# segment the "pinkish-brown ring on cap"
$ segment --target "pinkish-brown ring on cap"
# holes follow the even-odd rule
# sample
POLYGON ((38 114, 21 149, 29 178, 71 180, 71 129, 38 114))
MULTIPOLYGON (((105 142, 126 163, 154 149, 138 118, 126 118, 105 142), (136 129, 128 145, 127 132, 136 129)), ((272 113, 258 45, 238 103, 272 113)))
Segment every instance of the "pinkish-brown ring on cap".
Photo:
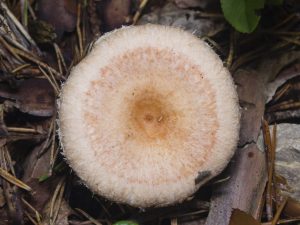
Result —
POLYGON ((106 35, 98 40, 90 54, 72 70, 70 77, 63 88, 60 101, 60 133, 65 155, 71 166, 88 186, 95 192, 112 200, 140 207, 159 206, 173 204, 182 201, 193 194, 198 188, 214 176, 220 173, 233 155, 237 143, 239 130, 239 110, 235 88, 230 75, 214 52, 203 42, 187 32, 174 28, 156 25, 146 25, 119 29, 106 35))

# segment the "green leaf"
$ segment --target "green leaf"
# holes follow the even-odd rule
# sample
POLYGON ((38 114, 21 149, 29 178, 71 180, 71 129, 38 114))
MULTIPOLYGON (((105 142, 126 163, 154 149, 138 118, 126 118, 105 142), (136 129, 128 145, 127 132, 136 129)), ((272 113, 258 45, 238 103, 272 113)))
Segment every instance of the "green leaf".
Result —
POLYGON ((240 32, 245 33, 251 33, 257 26, 259 22, 260 18, 260 16, 256 13, 265 6, 264 5, 265 0, 221 0, 221 5, 224 15, 226 19, 234 28, 240 32))
POLYGON ((128 220, 122 220, 124 221, 119 221, 113 224, 114 225, 139 225, 137 222, 128 220))
POLYGON ((49 175, 41 175, 38 180, 39 182, 43 182, 49 178, 49 175))
POLYGON ((271 5, 277 5, 275 6, 282 5, 284 1, 285 0, 266 0, 266 4, 271 5))

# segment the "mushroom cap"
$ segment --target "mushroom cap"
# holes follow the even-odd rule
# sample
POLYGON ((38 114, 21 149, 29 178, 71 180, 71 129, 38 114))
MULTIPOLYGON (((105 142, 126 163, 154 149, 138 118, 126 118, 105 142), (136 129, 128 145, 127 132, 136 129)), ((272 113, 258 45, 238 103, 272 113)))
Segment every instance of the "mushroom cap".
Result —
POLYGON ((63 88, 60 100, 60 136, 64 153, 70 165, 87 185, 93 191, 109 199, 139 207, 162 206, 180 202, 193 194, 202 185, 223 170, 233 155, 238 139, 240 118, 237 94, 231 76, 218 57, 207 44, 191 34, 176 28, 157 25, 142 25, 122 28, 102 36, 95 44, 91 52, 76 66, 72 69, 70 76, 63 88))

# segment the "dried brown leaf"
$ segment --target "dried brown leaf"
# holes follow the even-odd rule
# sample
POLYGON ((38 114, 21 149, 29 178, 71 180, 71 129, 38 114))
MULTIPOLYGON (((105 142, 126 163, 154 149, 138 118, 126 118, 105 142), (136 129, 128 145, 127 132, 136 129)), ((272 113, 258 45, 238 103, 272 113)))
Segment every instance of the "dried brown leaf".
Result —
POLYGON ((0 96, 7 99, 11 99, 16 102, 10 103, 21 111, 35 116, 48 117, 54 114, 55 108, 55 95, 52 87, 48 81, 45 79, 32 78, 22 81, 19 86, 16 90, 11 89, 7 87, 2 87, 0 91, 0 96))
POLYGON ((229 225, 261 225, 261 224, 250 215, 238 209, 234 209, 231 216, 229 225))
POLYGON ((76 11, 76 0, 39 0, 38 3, 38 17, 43 20, 52 25, 55 29, 58 36, 62 35, 65 32, 70 32, 74 30, 76 26, 76 20, 77 16, 76 11))
POLYGON ((300 217, 300 202, 295 200, 296 199, 290 198, 288 198, 287 202, 283 210, 284 214, 289 217, 293 218, 296 217, 300 217))

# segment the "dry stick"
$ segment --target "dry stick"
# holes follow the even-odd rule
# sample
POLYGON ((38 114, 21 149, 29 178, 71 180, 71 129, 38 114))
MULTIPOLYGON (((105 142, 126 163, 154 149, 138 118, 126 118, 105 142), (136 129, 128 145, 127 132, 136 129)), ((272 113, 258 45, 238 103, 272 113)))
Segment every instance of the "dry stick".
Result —
POLYGON ((202 210, 199 210, 187 213, 181 214, 177 214, 176 217, 179 218, 190 216, 201 214, 206 213, 209 211, 205 209, 200 209, 202 210))
POLYGON ((289 83, 286 85, 278 91, 277 91, 273 97, 273 100, 271 101, 275 102, 279 100, 285 93, 291 89, 292 85, 289 83))
MULTIPOLYGON (((270 188, 273 194, 276 186, 275 171, 275 162, 276 148, 277 142, 276 138, 277 130, 277 124, 275 123, 272 130, 272 137, 271 142, 272 148, 271 157, 271 165, 270 172, 271 174, 269 178, 270 179, 272 183, 272 187, 270 188)), ((275 203, 276 207, 277 207, 276 201, 275 203)))
POLYGON ((53 118, 53 128, 51 144, 50 161, 50 167, 49 174, 51 177, 55 161, 57 154, 55 154, 55 141, 56 131, 55 133, 56 129, 56 114, 53 118))
POLYGON ((259 57, 261 53, 265 51, 265 47, 263 46, 260 47, 250 52, 246 53, 243 55, 239 56, 237 60, 232 64, 231 69, 232 71, 236 71, 239 67, 246 63, 251 61, 259 57))
POLYGON ((9 173, 5 170, 1 168, 0 169, 0 176, 2 177, 9 182, 25 190, 30 191, 32 190, 31 187, 30 187, 26 184, 11 174, 9 173))
POLYGON ((218 50, 219 52, 224 53, 223 49, 220 47, 220 45, 209 37, 207 36, 203 36, 201 39, 206 42, 214 48, 218 50))
MULTIPOLYGON (((300 217, 297 218, 287 219, 278 220, 277 223, 278 224, 288 224, 294 222, 298 222, 300 221, 300 217)), ((271 223, 273 222, 266 222, 261 224, 262 225, 272 225, 271 223)))
POLYGON ((50 126, 47 133, 47 136, 40 151, 39 150, 38 155, 37 157, 40 158, 47 150, 49 146, 48 146, 52 132, 53 132, 53 120, 50 124, 50 126))
POLYGON ((21 13, 22 23, 24 27, 27 27, 28 23, 28 0, 20 0, 21 13))
POLYGON ((0 41, 7 50, 19 61, 23 63, 24 62, 23 59, 16 54, 13 47, 9 46, 7 42, 0 36, 0 41))
MULTIPOLYGON (((82 28, 81 32, 82 36, 82 41, 83 53, 85 56, 85 52, 84 54, 86 47, 86 34, 87 36, 86 31, 86 20, 84 20, 84 15, 86 15, 82 12, 81 14, 82 14, 82 20, 81 18, 82 24, 82 28)), ((86 13, 86 7, 88 6, 83 6, 83 7, 82 11, 83 11, 84 8, 86 13)))
POLYGON ((62 74, 61 74, 57 71, 45 63, 39 60, 32 56, 27 53, 15 48, 14 47, 14 51, 19 55, 22 57, 35 63, 39 66, 45 69, 47 69, 53 73, 54 74, 55 74, 57 79, 61 79, 63 77, 62 74))
POLYGON ((288 16, 286 17, 288 18, 286 18, 281 22, 275 25, 272 29, 273 30, 277 29, 287 23, 291 20, 295 18, 295 17, 299 17, 298 16, 297 14, 292 14, 288 16))
POLYGON ((59 94, 59 88, 57 82, 56 84, 56 80, 52 80, 52 79, 39 65, 39 68, 40 70, 47 79, 53 88, 55 92, 56 96, 60 95, 59 94))
POLYGON ((14 40, 10 38, 6 35, 3 35, 3 36, 5 40, 19 49, 25 52, 33 57, 35 57, 35 55, 25 47, 16 40, 14 40))
POLYGON ((230 33, 230 44, 228 56, 226 60, 226 64, 225 62, 227 68, 230 68, 232 64, 234 53, 234 39, 235 33, 236 32, 232 31, 230 33))
MULTIPOLYGON (((59 64, 60 68, 62 63, 63 68, 65 71, 66 73, 67 71, 67 67, 63 56, 59 47, 55 42, 53 45, 55 50, 58 62, 58 66, 59 64)), ((61 73, 62 74, 63 74, 62 70, 61 73)))
POLYGON ((28 4, 28 9, 33 19, 33 20, 37 20, 37 15, 36 17, 35 13, 30 4, 28 4))
POLYGON ((131 24, 136 25, 137 22, 140 17, 142 12, 146 5, 148 1, 149 0, 142 0, 142 2, 140 4, 138 9, 133 18, 133 23, 131 24))
POLYGON ((30 128, 13 127, 12 127, 7 127, 7 131, 9 132, 13 132, 28 133, 39 133, 36 129, 30 128))
POLYGON ((55 225, 55 222, 58 216, 62 201, 65 188, 66 183, 64 181, 64 183, 61 189, 60 190, 58 197, 58 200, 57 201, 55 213, 53 219, 53 225, 55 225))
POLYGON ((297 35, 296 39, 295 37, 294 39, 292 38, 285 37, 279 36, 279 38, 283 40, 288 42, 289 43, 297 45, 300 45, 300 41, 297 35))
POLYGON ((30 214, 26 211, 24 211, 25 214, 30 221, 35 225, 40 225, 37 221, 32 218, 30 214))
POLYGON ((52 71, 48 69, 50 68, 49 67, 47 68, 50 75, 50 76, 56 85, 59 92, 59 88, 60 89, 56 79, 55 78, 55 77, 52 71))
POLYGON ((62 64, 59 56, 57 50, 55 46, 55 42, 53 45, 54 47, 57 59, 58 69, 59 67, 59 71, 62 75, 63 72, 62 69, 62 65, 60 64, 62 64))
POLYGON ((283 209, 287 202, 288 197, 285 197, 283 201, 276 212, 276 213, 271 223, 271 225, 276 225, 279 218, 283 209))
POLYGON ((54 225, 57 218, 58 213, 60 208, 61 203, 61 199, 65 188, 65 178, 62 178, 58 185, 57 186, 55 190, 52 198, 51 201, 50 209, 49 222, 50 225, 54 225), (57 206, 56 209, 54 209, 55 205, 55 202, 57 206))
POLYGON ((15 171, 13 165, 11 157, 9 152, 7 146, 4 146, 3 151, 3 155, 8 163, 9 168, 12 174, 12 175, 16 177, 15 171))
POLYGON ((83 49, 82 36, 80 28, 81 12, 81 3, 78 3, 77 8, 77 19, 76 28, 78 39, 79 49, 80 59, 83 55, 83 49))
POLYGON ((22 201, 33 213, 34 211, 37 221, 38 224, 41 224, 41 214, 29 203, 23 198, 21 198, 22 201))
POLYGON ((282 110, 295 109, 300 107, 300 101, 293 102, 293 100, 289 101, 285 101, 275 105, 271 106, 267 111, 268 112, 280 111, 282 110))
POLYGON ((85 217, 91 222, 96 225, 102 225, 102 224, 88 214, 82 210, 78 208, 76 208, 74 209, 80 213, 85 217))
POLYGON ((1 7, 5 9, 8 16, 14 23, 15 25, 27 40, 27 41, 37 49, 39 49, 36 44, 34 40, 32 39, 28 33, 24 28, 20 22, 18 20, 8 8, 4 2, 2 1, 0 1, 0 3, 1 7))
POLYGON ((272 179, 271 160, 272 149, 271 138, 270 133, 269 126, 266 120, 263 119, 262 123, 263 127, 263 134, 265 146, 265 150, 267 158, 268 174, 268 180, 266 192, 266 209, 267 217, 269 221, 272 220, 273 216, 272 207, 272 195, 271 197, 272 191, 272 179))
POLYGON ((274 35, 287 36, 298 36, 299 38, 300 32, 286 31, 280 31, 266 30, 267 31, 262 31, 263 34, 270 34, 274 35))
POLYGON ((23 69, 32 66, 29 64, 25 64, 21 65, 12 70, 11 73, 14 74, 23 69))

